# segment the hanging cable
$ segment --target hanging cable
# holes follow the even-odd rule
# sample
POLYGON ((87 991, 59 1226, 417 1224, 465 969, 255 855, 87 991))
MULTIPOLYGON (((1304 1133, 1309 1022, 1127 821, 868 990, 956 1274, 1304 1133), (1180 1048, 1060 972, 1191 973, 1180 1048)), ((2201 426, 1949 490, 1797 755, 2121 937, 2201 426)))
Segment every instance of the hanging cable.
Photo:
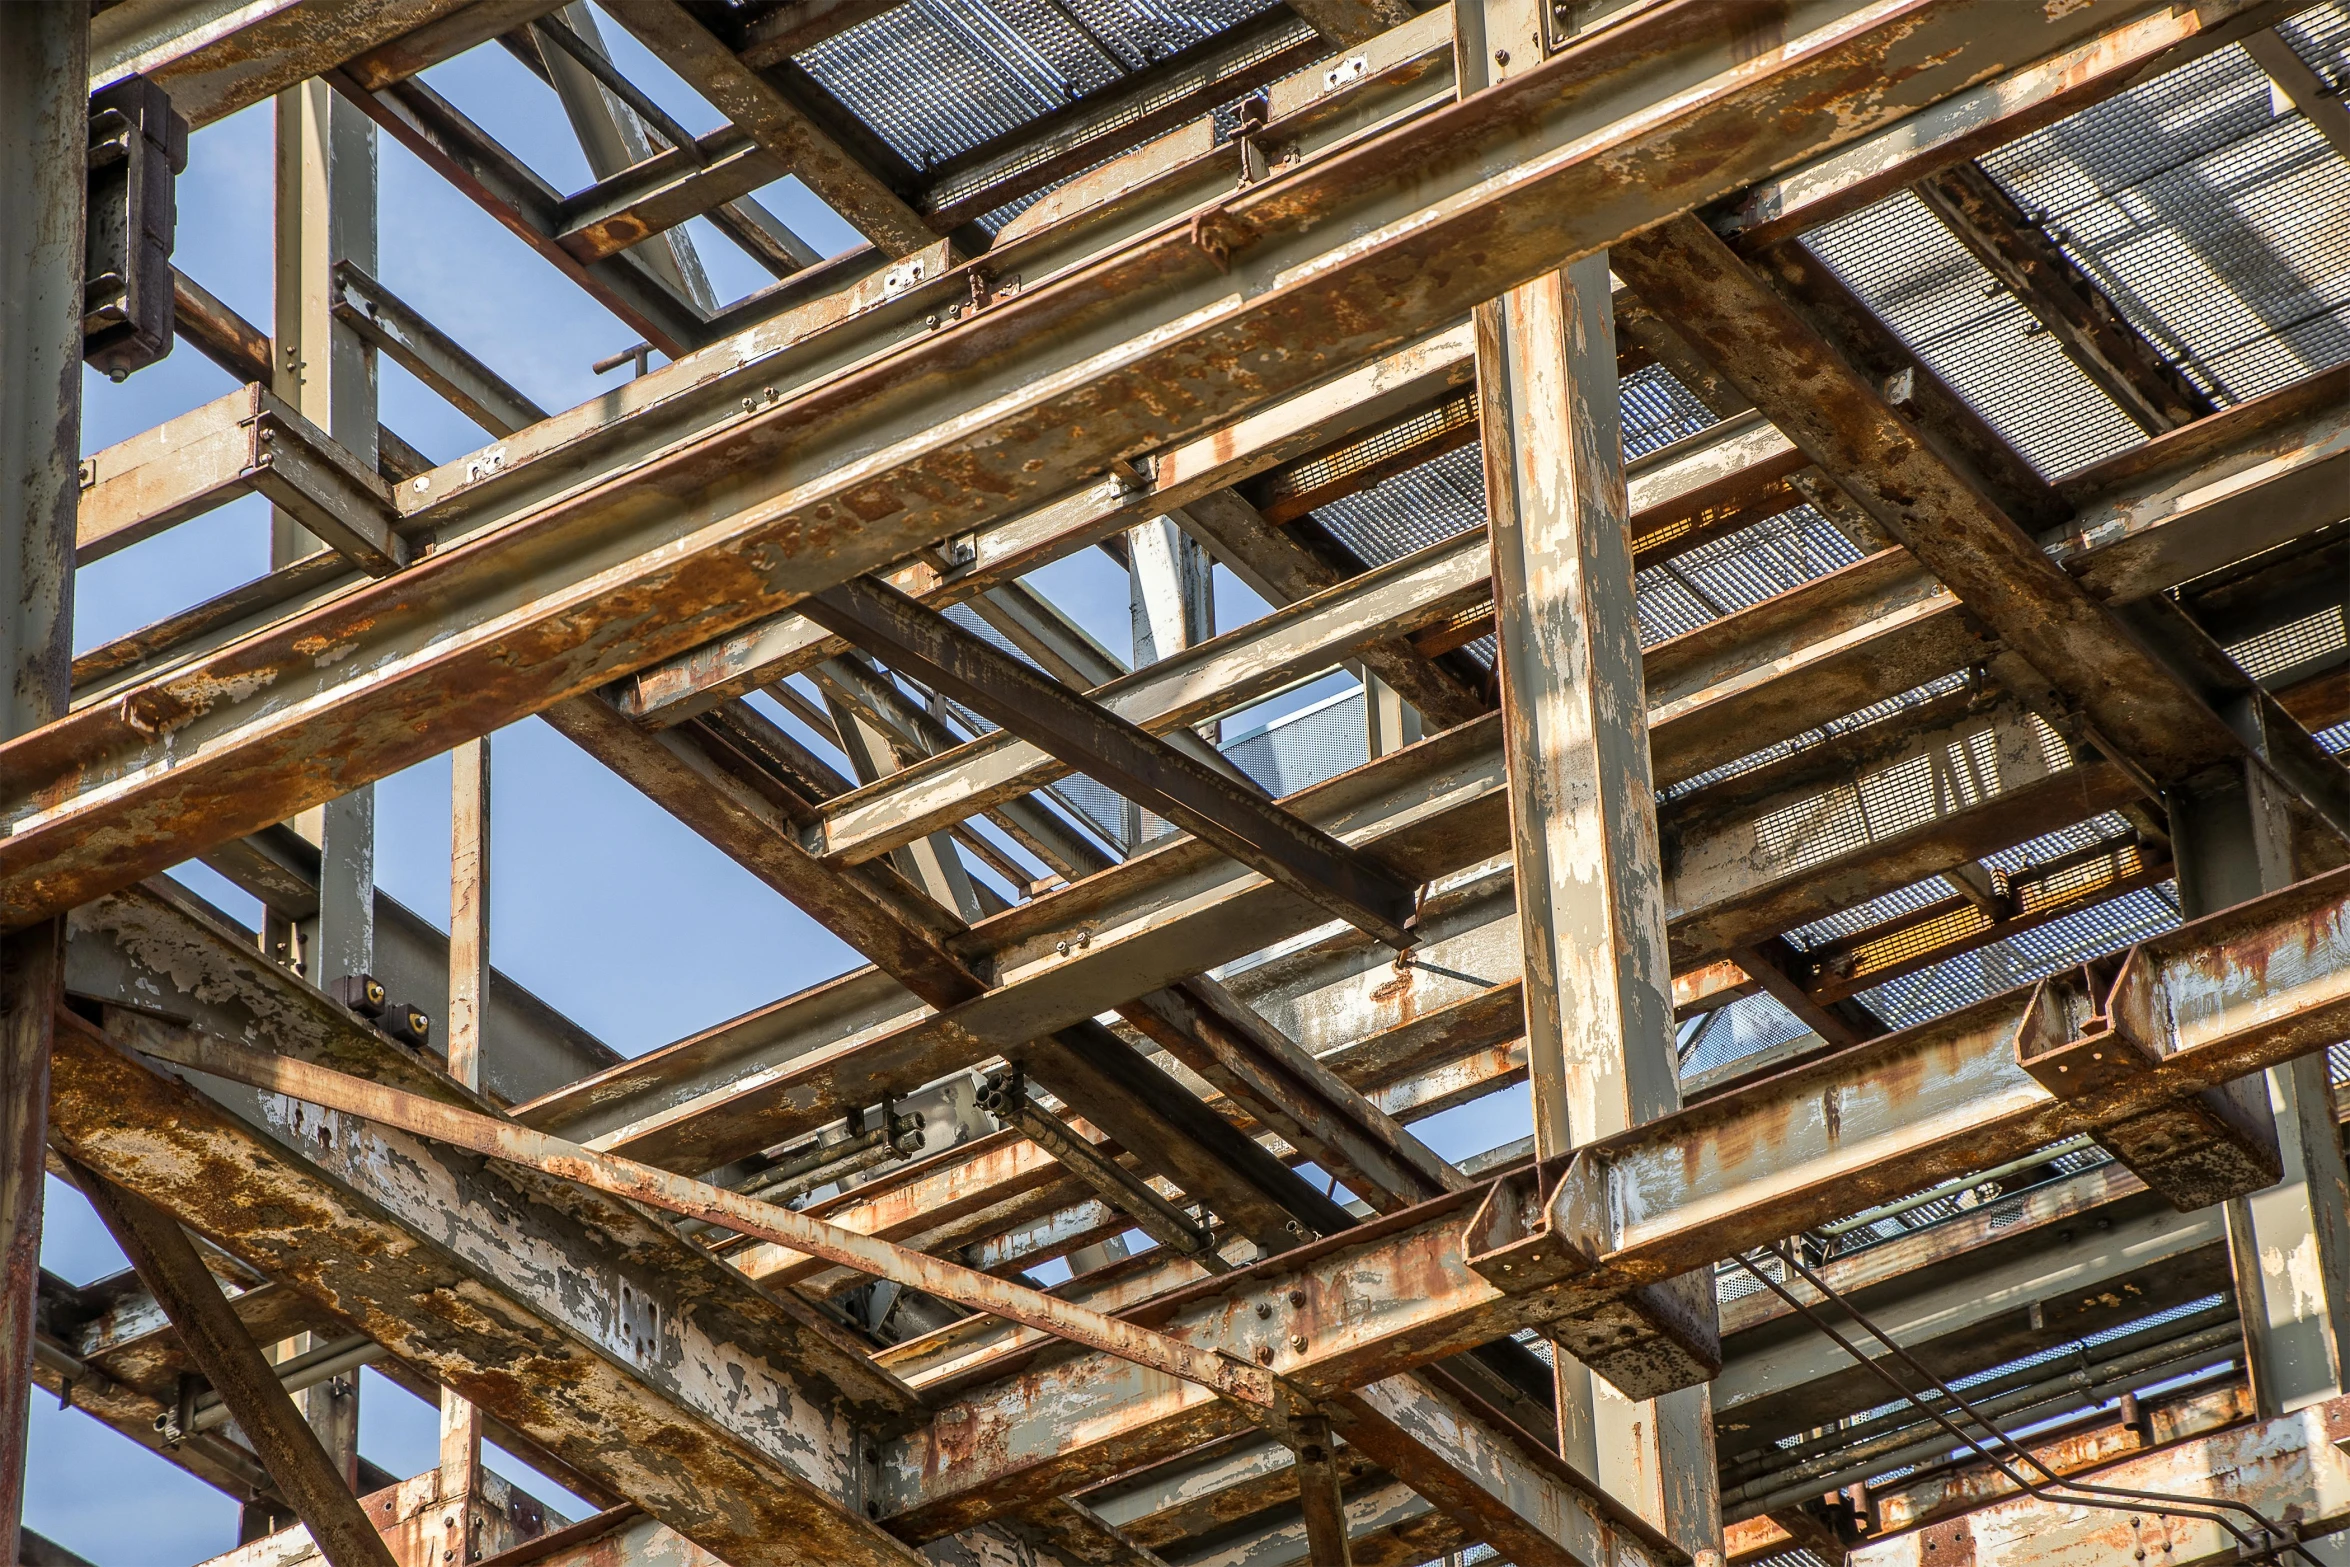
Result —
POLYGON ((2046 1483, 2033 1483, 1980 1440, 1968 1434, 1823 1319, 1819 1313, 1742 1253, 1732 1259, 1842 1350, 1955 1439, 1974 1451, 2021 1491, 2040 1500, 2122 1510, 2139 1510, 2211 1523, 2233 1537, 2251 1558, 2270 1557, 2289 1549, 2313 1567, 2325 1566, 2296 1539, 2248 1504, 2229 1501, 2205 1502, 2192 1498, 2070 1481, 2059 1475, 1925 1367, 1780 1243, 1764 1248, 1794 1274, 1838 1306, 1990 1436, 2046 1477, 2046 1483), (2258 1541, 2214 1509, 2232 1510, 2252 1518, 2264 1536, 2258 1541), (2048 1495, 2051 1488, 2085 1494, 2068 1497, 2048 1495))

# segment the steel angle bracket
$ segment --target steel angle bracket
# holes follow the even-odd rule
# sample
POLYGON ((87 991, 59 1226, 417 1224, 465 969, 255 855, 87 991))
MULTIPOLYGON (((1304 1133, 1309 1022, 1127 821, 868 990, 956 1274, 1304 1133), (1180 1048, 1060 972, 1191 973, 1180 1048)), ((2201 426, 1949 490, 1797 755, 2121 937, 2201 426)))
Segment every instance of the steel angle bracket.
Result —
POLYGON ((1463 1256, 1469 1267, 1507 1294, 1523 1296, 1561 1290, 1579 1302, 1538 1325, 1537 1330, 1631 1399, 1645 1399, 1712 1380, 1723 1365, 1716 1302, 1710 1274, 1701 1271, 1659 1281, 1638 1282, 1601 1263, 1612 1250, 1615 1230, 1610 1168, 1603 1147, 1587 1146, 1569 1157, 1496 1181, 1463 1234, 1463 1256))
POLYGON ((2266 1113, 2263 1079, 2257 1075, 2221 1087, 2164 1091, 2161 1052, 2151 1041, 2169 1039, 2168 1001, 2142 948, 2131 948, 2103 995, 2089 970, 2068 970, 2039 982, 2015 1038, 2016 1061, 2039 1085, 2100 1123, 2085 1128, 2098 1144, 2180 1211, 2191 1211, 2266 1188, 2283 1178, 2273 1118, 2266 1113))

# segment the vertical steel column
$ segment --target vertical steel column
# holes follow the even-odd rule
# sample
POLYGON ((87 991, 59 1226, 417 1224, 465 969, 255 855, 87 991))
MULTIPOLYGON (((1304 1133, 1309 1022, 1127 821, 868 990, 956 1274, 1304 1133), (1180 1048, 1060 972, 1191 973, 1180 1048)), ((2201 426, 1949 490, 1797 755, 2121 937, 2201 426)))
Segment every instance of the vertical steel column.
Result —
MULTIPOLYGON (((1133 669, 1156 663, 1215 635, 1211 558, 1203 546, 1167 517, 1157 517, 1128 529, 1124 536, 1128 562, 1133 669)), ((1126 849, 1131 853, 1140 850, 1144 832, 1141 807, 1128 800, 1124 805, 1126 849)), ((1202 747, 1212 754, 1221 726, 1212 721, 1198 727, 1202 747)))
MULTIPOLYGON (((88 6, 66 0, 0 5, 0 611, 0 667, 8 682, 0 698, 0 740, 23 733, 62 715, 69 695, 74 541, 78 488, 86 188, 88 6)), ((0 937, 0 1357, 0 1563, 17 1561, 39 1269, 50 1039, 61 971, 61 921, 0 937)))
MULTIPOLYGON (((481 1087, 489 962, 491 762, 490 740, 486 737, 458 745, 452 752, 451 829, 451 900, 448 1003, 445 1038, 449 1074, 470 1089, 481 1087)), ((479 1408, 463 1396, 443 1388, 440 1400, 439 1496, 443 1505, 444 1548, 458 1563, 471 1563, 478 1532, 482 1426, 479 1408)))
MULTIPOLYGON (((346 258, 370 273, 377 273, 377 145, 375 126, 319 79, 281 91, 276 100, 276 219, 273 390, 371 468, 377 461, 377 383, 375 350, 332 313, 332 272, 346 258)), ((273 947, 289 933, 304 976, 322 988, 374 968, 374 791, 368 785, 297 817, 294 828, 320 847, 319 909, 300 932, 264 931, 265 946, 273 947)), ((358 1377, 356 1371, 295 1395, 326 1451, 355 1490, 358 1483, 358 1377)), ((273 518, 272 564, 281 567, 325 547, 282 511, 273 518)), ((282 1359, 313 1346, 310 1335, 273 1346, 272 1357, 282 1359)))
MULTIPOLYGON (((2346 1172, 2325 1055, 2319 1052, 2235 1085, 2274 1114, 2285 1175, 2281 1183, 2226 1205, 2230 1250, 2254 1393, 2263 1419, 2275 1417, 2341 1395, 2350 1345, 2350 1174, 2346 1172)), ((2289 813, 2282 792, 2260 765, 2247 760, 2212 785, 2177 789, 2167 798, 2182 912, 2189 920, 2275 890, 2296 880, 2289 813)))
MULTIPOLYGON (((890 852, 890 861, 937 904, 968 922, 977 922, 982 913, 976 891, 950 831, 940 830, 890 852)), ((826 687, 824 700, 859 784, 869 784, 904 770, 890 735, 874 716, 826 687)), ((861 660, 863 655, 851 653, 847 657, 861 660)))
POLYGON ((1356 672, 1364 687, 1367 755, 1376 758, 1417 742, 1424 735, 1421 715, 1396 690, 1367 669, 1356 666, 1356 672))
MULTIPOLYGON (((377 271, 377 139, 374 125, 319 80, 282 91, 276 101, 276 233, 274 391, 372 468, 377 456, 377 379, 375 350, 331 311, 333 268, 347 258, 372 274, 377 271)), ((301 933, 301 970, 321 987, 373 968, 373 791, 371 785, 305 814, 294 825, 322 849, 320 905, 314 928, 301 933)), ((289 564, 324 547, 282 511, 273 519, 273 566, 289 564)))
MULTIPOLYGON (((1517 289, 1477 311, 1477 350, 1514 857, 1521 934, 1537 1152, 1545 1157, 1678 1109, 1679 1089, 1662 882, 1630 551, 1609 266, 1603 253, 1517 289)), ((1563 1456, 1703 1562, 1719 1560, 1722 1539, 1708 1392, 1701 1387, 1634 1404, 1561 1355, 1558 1392, 1563 1456)), ((1464 96, 1540 61, 1549 48, 1547 16, 1529 0, 1488 0, 1456 7, 1456 57, 1464 96)))

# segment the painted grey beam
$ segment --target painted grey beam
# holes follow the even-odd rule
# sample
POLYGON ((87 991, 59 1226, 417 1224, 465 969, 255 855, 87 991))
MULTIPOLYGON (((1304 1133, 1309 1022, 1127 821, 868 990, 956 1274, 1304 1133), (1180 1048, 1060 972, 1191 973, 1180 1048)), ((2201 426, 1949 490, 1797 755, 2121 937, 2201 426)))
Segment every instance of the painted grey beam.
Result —
POLYGON ((1323 161, 1237 193, 1190 230, 1163 231, 1087 272, 987 308, 821 395, 787 400, 617 485, 436 554, 404 575, 396 596, 360 591, 182 672, 217 691, 253 691, 175 729, 179 764, 161 774, 139 768, 153 738, 93 711, 5 749, 10 774, 51 780, 40 823, 12 801, 0 864, 12 889, 6 920, 70 904, 524 714, 715 637, 818 589, 1066 489, 1110 461, 1189 434, 1453 318, 1479 298, 1820 147, 1830 146, 2137 12, 2120 0, 2077 7, 2054 19, 1995 0, 1915 0, 1895 14, 1815 0, 1789 19, 1787 45, 1742 63, 1718 30, 1684 33, 1681 3, 1643 10, 1520 77, 1323 161), (1103 347, 1062 312, 1117 299, 1120 334, 1150 348, 1103 347), (335 647, 354 639, 368 651, 325 668, 279 642, 335 647), (131 782, 96 799, 75 792, 92 767, 131 782), (135 805, 145 823, 134 837, 100 825, 135 805))

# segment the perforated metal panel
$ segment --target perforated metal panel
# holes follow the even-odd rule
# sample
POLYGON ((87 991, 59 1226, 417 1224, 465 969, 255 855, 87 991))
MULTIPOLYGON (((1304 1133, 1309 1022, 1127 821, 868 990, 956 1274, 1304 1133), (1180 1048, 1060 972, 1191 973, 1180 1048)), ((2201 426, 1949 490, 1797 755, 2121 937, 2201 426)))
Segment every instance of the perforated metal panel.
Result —
MULTIPOLYGON (((2051 230, 2139 329, 2227 402, 2241 401, 2350 358, 2350 167, 2309 120, 2278 101, 2265 74, 2242 48, 2231 45, 1998 150, 1981 161, 2028 211, 2045 212, 2051 230)), ((2336 60, 2350 31, 2350 14, 2338 3, 2307 14, 2285 32, 2312 60, 2336 60)))
POLYGON ((1272 7, 1276 0, 1190 0, 1177 7, 1151 0, 910 0, 800 54, 796 62, 916 168, 927 168, 991 141, 1115 83, 1151 62, 1178 53, 1272 7))

